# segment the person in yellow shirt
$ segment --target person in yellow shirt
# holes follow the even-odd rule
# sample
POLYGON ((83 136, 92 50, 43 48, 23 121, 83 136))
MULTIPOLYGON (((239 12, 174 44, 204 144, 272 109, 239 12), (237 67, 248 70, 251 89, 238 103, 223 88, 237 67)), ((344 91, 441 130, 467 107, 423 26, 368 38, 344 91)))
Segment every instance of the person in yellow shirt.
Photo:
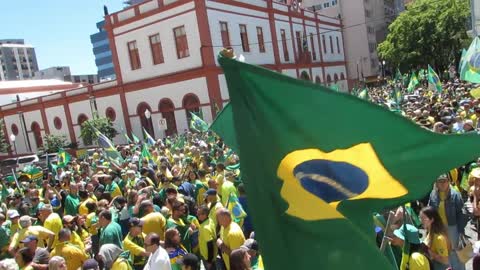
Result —
POLYGON ((154 211, 153 201, 146 200, 141 203, 140 208, 145 215, 140 219, 144 222, 143 227, 143 233, 148 234, 153 232, 160 236, 160 240, 164 240, 166 225, 166 220, 164 216, 160 213, 154 211))
POLYGON ((216 171, 215 180, 218 186, 221 186, 223 183, 225 179, 225 165, 222 163, 218 163, 216 166, 216 171))
POLYGON ((142 233, 142 229, 144 222, 137 218, 130 218, 129 223, 129 232, 123 241, 123 245, 125 250, 130 252, 130 258, 133 263, 133 268, 136 270, 142 270, 150 253, 146 252, 144 242, 146 235, 145 233, 142 233))
POLYGON ((197 216, 200 223, 199 232, 199 247, 201 259, 204 265, 206 270, 210 269, 215 265, 215 261, 217 253, 217 250, 215 246, 216 236, 216 229, 214 223, 209 217, 209 207, 203 205, 198 208, 197 212, 197 216))
POLYGON ((77 218, 70 215, 65 215, 62 220, 63 222, 64 227, 70 229, 71 233, 71 238, 69 241, 70 243, 79 247, 80 249, 85 250, 85 245, 81 237, 76 231, 76 227, 75 220, 77 218))
POLYGON ((59 256, 64 258, 67 265, 67 269, 77 269, 82 267, 83 263, 88 259, 88 255, 81 249, 78 247, 68 242, 71 238, 71 231, 68 229, 62 229, 59 233, 58 238, 58 242, 59 242, 51 252, 49 257, 59 256))
POLYGON ((449 267, 449 257, 450 245, 448 239, 448 234, 446 228, 442 222, 441 218, 438 212, 435 208, 429 206, 422 209, 420 213, 420 218, 423 226, 427 231, 427 236, 424 242, 429 249, 428 251, 433 265, 433 269, 445 269, 449 267))
POLYGON ((403 248, 406 239, 409 246, 409 254, 402 254, 402 259, 400 267, 400 270, 430 270, 430 264, 428 258, 420 252, 422 248, 421 241, 419 237, 419 233, 418 229, 414 226, 409 224, 405 224, 398 229, 393 232, 393 236, 391 240, 391 244, 396 247, 403 248))
POLYGON ((86 191, 79 191, 80 202, 79 209, 79 215, 88 215, 88 209, 86 206, 87 203, 91 202, 95 202, 94 199, 89 197, 89 193, 86 191))
POLYGON ((223 208, 223 205, 218 201, 217 190, 210 188, 205 193, 207 197, 206 199, 207 205, 209 209, 209 217, 216 228, 217 221, 216 214, 217 210, 223 208))
MULTIPOLYGON (((45 241, 48 241, 49 244, 53 243, 54 239, 54 233, 47 229, 42 226, 32 226, 31 217, 27 216, 22 216, 19 220, 19 224, 21 228, 13 237, 8 249, 10 254, 14 255, 19 246, 20 241, 24 240, 27 236, 32 235, 36 236, 38 239, 38 247, 45 247, 45 241)), ((52 246, 48 246, 49 249, 52 246)))
POLYGON ((132 267, 128 261, 124 256, 126 254, 122 254, 122 249, 114 244, 105 244, 101 246, 98 256, 102 260, 105 269, 116 270, 132 270, 132 267))
POLYGON ((223 259, 227 270, 230 270, 230 264, 229 257, 231 253, 234 249, 237 249, 243 245, 245 241, 245 238, 242 230, 239 225, 232 221, 231 214, 226 208, 222 208, 217 210, 216 214, 218 222, 221 227, 220 232, 220 237, 217 241, 217 247, 221 250, 223 259))
POLYGON ((221 186, 220 187, 220 193, 222 205, 226 206, 227 208, 229 201, 230 196, 233 192, 238 198, 238 192, 236 188, 233 183, 235 176, 232 172, 226 172, 225 175, 225 179, 221 186))
POLYGON ((54 241, 48 246, 54 247, 58 242, 58 234, 63 227, 62 221, 59 215, 58 214, 53 212, 53 207, 49 204, 44 204, 39 210, 39 216, 38 216, 41 222, 43 223, 43 227, 53 232, 54 234, 54 241))

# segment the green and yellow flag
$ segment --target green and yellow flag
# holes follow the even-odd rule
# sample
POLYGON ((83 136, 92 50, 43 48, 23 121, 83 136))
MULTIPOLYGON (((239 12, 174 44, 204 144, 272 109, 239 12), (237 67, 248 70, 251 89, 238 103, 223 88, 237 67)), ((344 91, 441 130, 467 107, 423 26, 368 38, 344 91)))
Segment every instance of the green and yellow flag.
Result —
POLYGON ((478 61, 480 54, 480 39, 477 37, 475 37, 467 51, 461 61, 460 75, 460 79, 463 80, 474 83, 480 83, 480 61, 478 61))
POLYGON ((433 88, 432 89, 437 91, 440 92, 442 91, 442 85, 440 80, 438 76, 431 66, 429 64, 428 67, 428 76, 429 88, 433 88))
POLYGON ((416 75, 414 71, 413 71, 411 76, 410 81, 407 88, 407 91, 410 93, 414 91, 416 86, 420 83, 419 82, 416 75))
POLYGON ((141 168, 141 167, 143 160, 147 160, 149 164, 153 164, 153 159, 149 150, 147 144, 143 143, 143 145, 140 157, 139 164, 140 164, 139 168, 141 168))
MULTIPOLYGON (((429 192, 437 176, 478 156, 480 149, 480 137, 474 134, 449 136, 433 133, 418 126, 409 120, 378 106, 347 94, 334 92, 326 88, 309 82, 297 80, 264 68, 221 57, 218 61, 223 68, 229 91, 233 116, 232 129, 238 142, 243 179, 252 208, 250 213, 256 229, 256 237, 261 245, 266 269, 364 269, 377 270, 392 269, 391 265, 376 246, 372 214, 386 208, 395 207, 409 201, 420 198, 429 192), (351 121, 353 115, 366 121, 351 121)), ((225 134, 218 134, 228 141, 225 134)))
POLYGON ((209 127, 207 123, 201 118, 195 114, 191 112, 190 111, 191 118, 190 125, 191 129, 193 129, 199 132, 204 132, 208 131, 209 127))
POLYGON ((57 167, 63 168, 64 167, 69 163, 71 159, 71 155, 64 150, 65 149, 60 149, 60 150, 57 154, 57 167))
POLYGON ((229 195, 228 201, 226 207, 230 210, 233 221, 238 223, 239 222, 247 216, 247 215, 239 201, 237 196, 234 192, 229 195))
POLYGON ((116 149, 114 145, 110 140, 110 139, 103 134, 97 129, 95 129, 95 132, 98 138, 98 145, 103 148, 104 151, 106 156, 109 160, 111 162, 115 163, 117 166, 122 164, 124 161, 123 157, 121 155, 116 149))

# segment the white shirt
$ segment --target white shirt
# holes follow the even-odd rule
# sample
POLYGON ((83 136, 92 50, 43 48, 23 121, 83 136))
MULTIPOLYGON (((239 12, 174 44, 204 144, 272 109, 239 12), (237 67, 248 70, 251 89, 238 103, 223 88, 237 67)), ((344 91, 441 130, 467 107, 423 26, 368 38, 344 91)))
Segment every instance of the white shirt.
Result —
POLYGON ((171 270, 171 268, 170 259, 168 254, 165 249, 159 246, 157 250, 152 254, 150 255, 146 264, 144 268, 144 270, 171 270))

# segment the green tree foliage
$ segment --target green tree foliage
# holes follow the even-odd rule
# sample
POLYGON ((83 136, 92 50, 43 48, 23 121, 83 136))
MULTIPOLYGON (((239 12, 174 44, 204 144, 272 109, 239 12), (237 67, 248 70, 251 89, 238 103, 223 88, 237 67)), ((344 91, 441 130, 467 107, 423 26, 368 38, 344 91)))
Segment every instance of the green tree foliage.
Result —
POLYGON ((10 146, 5 137, 4 128, 5 123, 4 123, 3 119, 0 119, 0 152, 4 153, 8 152, 8 150, 10 146))
POLYGON ((81 128, 81 132, 80 137, 83 141, 85 145, 91 145, 98 138, 95 132, 95 128, 111 140, 118 134, 117 130, 113 127, 113 123, 109 118, 103 117, 95 117, 94 119, 90 119, 82 123, 81 128))
POLYGON ((432 65, 435 69, 443 71, 451 64, 456 64, 459 60, 462 48, 468 46, 470 40, 466 33, 467 29, 467 22, 470 15, 470 9, 469 0, 417 0, 407 6, 407 10, 401 13, 389 27, 389 33, 385 41, 379 44, 378 49, 379 58, 386 60, 392 66, 399 66, 404 70, 412 68, 423 67, 428 64, 432 65))
POLYGON ((44 136, 44 147, 43 151, 47 152, 48 153, 55 153, 59 152, 60 149, 65 148, 69 145, 69 143, 66 136, 64 135, 60 135, 48 134, 44 136))

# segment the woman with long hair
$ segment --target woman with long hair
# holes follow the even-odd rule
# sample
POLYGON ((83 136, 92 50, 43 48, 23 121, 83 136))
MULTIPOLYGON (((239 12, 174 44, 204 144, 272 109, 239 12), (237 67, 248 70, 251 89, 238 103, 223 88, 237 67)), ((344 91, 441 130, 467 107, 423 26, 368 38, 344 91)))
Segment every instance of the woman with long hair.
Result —
POLYGON ((232 251, 230 255, 230 270, 251 270, 251 267, 250 256, 246 249, 242 248, 240 248, 232 251))
POLYGON ((429 206, 422 209, 420 213, 420 217, 422 224, 424 228, 427 232, 427 236, 424 242, 428 248, 428 253, 432 262, 434 270, 444 270, 449 267, 449 253, 451 249, 447 231, 444 225, 438 212, 435 208, 429 206))
POLYGON ((48 266, 48 270, 68 270, 66 264, 66 262, 64 258, 59 256, 53 256, 49 261, 48 266))
POLYGON ((167 252, 169 256, 171 265, 172 266, 172 270, 182 270, 181 265, 177 263, 177 261, 188 253, 181 243, 181 238, 180 234, 178 230, 174 228, 171 228, 166 230, 165 235, 165 249, 167 252))

